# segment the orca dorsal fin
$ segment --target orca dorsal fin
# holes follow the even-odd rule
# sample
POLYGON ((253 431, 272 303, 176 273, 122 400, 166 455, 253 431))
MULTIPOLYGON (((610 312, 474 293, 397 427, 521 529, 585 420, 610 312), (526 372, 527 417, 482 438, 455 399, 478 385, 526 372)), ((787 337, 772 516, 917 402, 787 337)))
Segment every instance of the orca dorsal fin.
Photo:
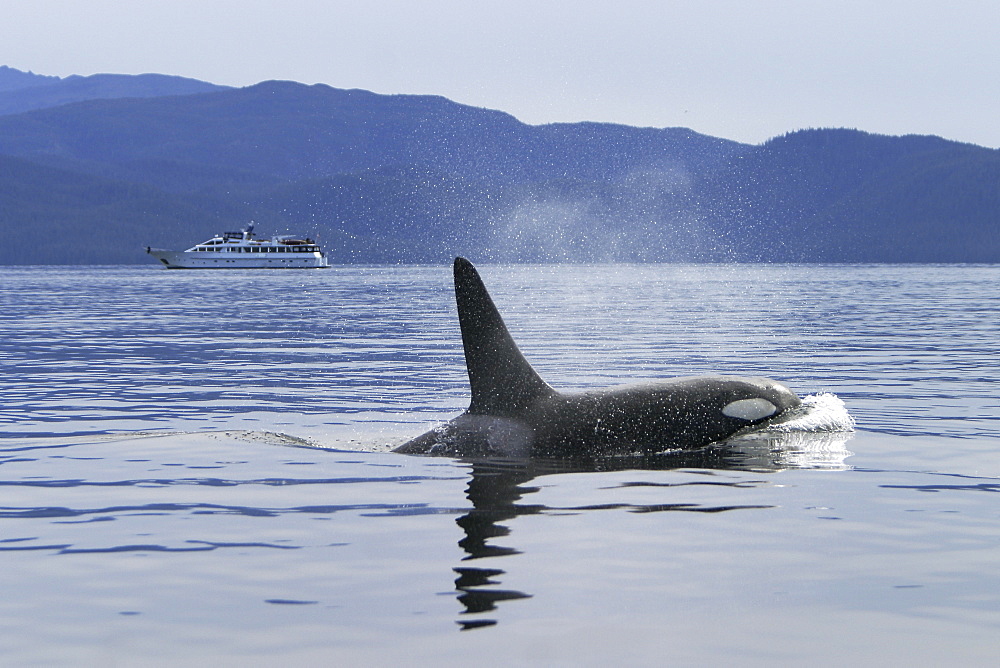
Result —
POLYGON ((458 312, 472 397, 468 412, 473 414, 500 415, 516 414, 534 402, 555 392, 535 371, 521 353, 504 323, 475 267, 466 258, 458 257, 454 263, 454 282, 458 312))

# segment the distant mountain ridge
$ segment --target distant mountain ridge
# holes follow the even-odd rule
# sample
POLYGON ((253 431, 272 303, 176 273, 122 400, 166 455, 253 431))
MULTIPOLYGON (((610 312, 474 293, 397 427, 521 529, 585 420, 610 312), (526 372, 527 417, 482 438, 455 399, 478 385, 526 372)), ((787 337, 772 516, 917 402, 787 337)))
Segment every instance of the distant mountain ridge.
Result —
POLYGON ((14 114, 95 99, 140 98, 204 93, 228 88, 188 78, 157 74, 128 75, 110 74, 98 74, 87 76, 74 75, 64 78, 25 73, 6 66, 0 66, 0 115, 14 114))
POLYGON ((38 75, 32 72, 24 72, 4 65, 0 65, 0 92, 29 88, 58 82, 61 78, 54 76, 38 75))
POLYGON ((112 75, 38 82, 0 68, 0 104, 9 78, 35 82, 14 92, 51 91, 35 99, 58 100, 52 90, 76 91, 73 101, 19 113, 0 113, 0 235, 24 241, 0 246, 0 263, 148 262, 143 246, 186 247, 224 228, 238 229, 253 219, 261 232, 306 231, 320 236, 335 262, 443 262, 458 254, 494 261, 651 261, 1000 262, 1000 151, 929 137, 885 137, 852 130, 807 130, 753 146, 702 135, 685 128, 656 129, 592 123, 528 126, 503 112, 465 106, 437 96, 387 95, 275 80, 236 90, 160 75, 112 75))
MULTIPOLYGON (((341 90, 322 85, 307 86, 289 82, 266 82, 246 88, 190 97, 90 101, 13 117, 0 117, 0 153, 34 159, 60 159, 119 166, 156 161, 198 164, 204 168, 250 172, 277 179, 315 178, 399 165, 423 165, 467 176, 517 183, 556 178, 614 179, 642 164, 658 163, 667 158, 701 167, 730 155, 741 145, 679 128, 657 129, 588 123, 527 126, 505 113, 464 106, 436 96, 384 96, 360 90, 341 90)), ((153 171, 144 176, 157 185, 171 187, 153 171)))

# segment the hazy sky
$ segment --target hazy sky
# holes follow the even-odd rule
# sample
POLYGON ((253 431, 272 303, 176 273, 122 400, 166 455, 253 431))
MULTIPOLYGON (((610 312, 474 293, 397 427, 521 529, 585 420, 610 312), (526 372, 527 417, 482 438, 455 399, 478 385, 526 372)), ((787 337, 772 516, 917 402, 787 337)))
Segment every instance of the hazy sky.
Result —
POLYGON ((706 134, 754 143, 805 127, 851 127, 888 134, 930 134, 1000 148, 1000 4, 995 0, 694 0, 690 1, 594 0, 557 1, 531 0, 0 0, 0 64, 50 75, 159 72, 241 87, 273 78, 390 93, 438 94, 462 103, 507 111, 526 123, 591 120, 657 127, 684 126, 706 134))

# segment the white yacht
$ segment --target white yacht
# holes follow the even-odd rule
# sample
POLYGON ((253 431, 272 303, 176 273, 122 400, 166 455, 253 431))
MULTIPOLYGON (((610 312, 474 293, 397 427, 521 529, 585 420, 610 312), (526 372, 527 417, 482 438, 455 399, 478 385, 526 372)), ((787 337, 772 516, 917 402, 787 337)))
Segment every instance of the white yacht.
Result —
POLYGON ((230 268, 234 269, 251 268, 325 268, 330 266, 326 256, 316 242, 306 237, 291 235, 280 235, 267 239, 256 239, 253 233, 253 224, 239 232, 227 232, 182 251, 165 250, 147 247, 147 252, 170 269, 230 268))

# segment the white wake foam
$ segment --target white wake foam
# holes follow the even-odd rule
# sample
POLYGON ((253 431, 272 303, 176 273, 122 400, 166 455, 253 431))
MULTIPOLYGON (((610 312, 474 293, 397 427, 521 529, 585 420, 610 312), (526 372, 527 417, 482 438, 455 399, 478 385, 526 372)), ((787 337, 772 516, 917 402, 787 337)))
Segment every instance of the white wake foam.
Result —
POLYGON ((768 470, 787 468, 805 468, 835 470, 850 468, 844 461, 853 454, 846 447, 854 432, 855 422, 848 412, 844 402, 834 394, 822 393, 803 397, 801 405, 765 425, 754 428, 741 434, 730 442, 732 446, 744 453, 748 458, 746 464, 768 470))
POLYGON ((844 402, 833 393, 821 393, 804 397, 800 406, 787 412, 769 423, 757 433, 791 433, 795 432, 816 433, 824 433, 853 432, 855 428, 855 421, 848 411, 844 402))

